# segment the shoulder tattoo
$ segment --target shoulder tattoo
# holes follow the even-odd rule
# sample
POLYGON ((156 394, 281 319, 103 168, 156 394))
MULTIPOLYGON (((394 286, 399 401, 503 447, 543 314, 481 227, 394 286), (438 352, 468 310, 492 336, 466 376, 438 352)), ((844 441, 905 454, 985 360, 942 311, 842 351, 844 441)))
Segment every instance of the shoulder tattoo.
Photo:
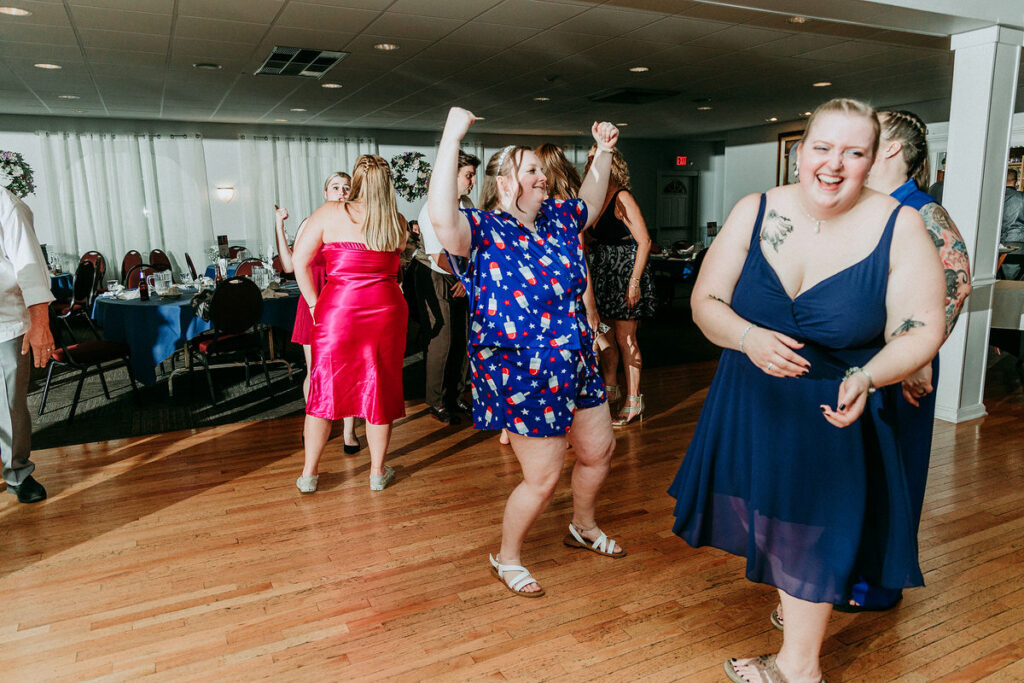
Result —
POLYGON ((770 209, 764 219, 760 239, 763 242, 767 242, 776 253, 785 240, 793 231, 794 227, 792 221, 788 218, 779 214, 775 209, 770 209))

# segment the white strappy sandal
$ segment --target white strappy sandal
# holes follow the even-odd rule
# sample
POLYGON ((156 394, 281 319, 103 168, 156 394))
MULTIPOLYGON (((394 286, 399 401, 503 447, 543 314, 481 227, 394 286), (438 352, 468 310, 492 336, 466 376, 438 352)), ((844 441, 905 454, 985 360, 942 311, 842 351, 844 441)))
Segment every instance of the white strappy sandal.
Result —
POLYGON ((564 537, 563 542, 566 546, 585 549, 596 553, 600 555, 617 559, 626 556, 626 551, 620 547, 614 552, 609 552, 608 548, 615 547, 615 543, 613 539, 608 538, 604 532, 601 532, 597 539, 591 542, 584 538, 571 522, 569 525, 569 533, 564 537))
POLYGON ((489 555, 490 562, 492 566, 492 571, 507 589, 518 596, 526 598, 537 598, 545 595, 545 591, 524 567, 517 565, 507 565, 499 563, 493 555, 489 555), (540 590, 529 592, 520 590, 531 583, 536 583, 540 590), (504 575, 507 572, 519 572, 518 576, 506 579, 504 575))

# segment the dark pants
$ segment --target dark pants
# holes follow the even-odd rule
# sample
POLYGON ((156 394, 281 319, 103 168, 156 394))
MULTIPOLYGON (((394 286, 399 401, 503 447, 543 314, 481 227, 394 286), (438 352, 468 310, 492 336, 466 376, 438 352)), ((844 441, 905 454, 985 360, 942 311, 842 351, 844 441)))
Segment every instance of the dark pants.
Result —
POLYGON ((467 390, 468 368, 467 341, 468 325, 468 300, 466 296, 458 297, 452 296, 451 289, 458 281, 454 275, 442 273, 425 267, 416 269, 418 278, 417 289, 424 304, 425 317, 422 321, 426 335, 426 375, 425 402, 435 409, 449 408, 467 390))

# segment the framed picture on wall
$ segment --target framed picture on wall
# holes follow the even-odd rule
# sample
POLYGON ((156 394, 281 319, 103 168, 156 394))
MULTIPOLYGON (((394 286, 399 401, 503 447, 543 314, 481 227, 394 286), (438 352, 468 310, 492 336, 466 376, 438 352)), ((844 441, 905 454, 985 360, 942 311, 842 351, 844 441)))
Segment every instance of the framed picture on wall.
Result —
POLYGON ((803 135, 803 131, 792 132, 779 134, 777 174, 776 185, 785 185, 797 182, 795 147, 803 135))

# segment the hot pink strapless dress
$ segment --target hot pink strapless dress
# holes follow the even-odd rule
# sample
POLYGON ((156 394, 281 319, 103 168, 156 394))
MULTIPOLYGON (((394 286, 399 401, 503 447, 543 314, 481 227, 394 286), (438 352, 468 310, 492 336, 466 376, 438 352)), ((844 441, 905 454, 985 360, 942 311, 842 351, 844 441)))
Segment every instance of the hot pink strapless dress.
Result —
MULTIPOLYGON (((298 300, 295 320, 291 341, 303 345, 311 345, 313 322, 308 305, 304 297, 300 296, 298 300)), ((321 250, 316 253, 311 263, 311 268, 313 279, 318 295, 326 283, 326 266, 321 250)))
POLYGON ((400 253, 372 251, 365 244, 349 242, 325 243, 321 251, 326 265, 327 281, 319 296, 314 314, 317 322, 312 329, 312 359, 307 414, 329 420, 358 415, 372 424, 387 424, 405 415, 402 374, 408 317, 408 308, 397 280, 400 253))

